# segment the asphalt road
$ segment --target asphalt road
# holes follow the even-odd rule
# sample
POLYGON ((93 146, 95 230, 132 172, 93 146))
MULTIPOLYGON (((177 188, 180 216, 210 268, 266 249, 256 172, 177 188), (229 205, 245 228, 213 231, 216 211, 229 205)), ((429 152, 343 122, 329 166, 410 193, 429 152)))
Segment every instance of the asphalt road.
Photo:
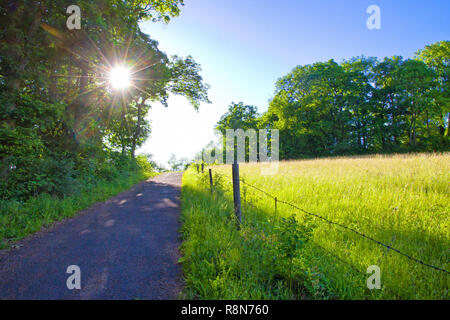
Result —
POLYGON ((0 299, 176 299, 182 287, 181 268, 178 264, 180 239, 178 231, 179 223, 181 181, 182 173, 167 173, 142 183, 105 202, 97 204, 73 218, 57 224, 53 228, 38 233, 17 243, 19 248, 0 251, 0 299), (76 264, 80 269, 81 289, 68 289, 66 282, 75 273, 66 273, 68 267, 76 264))

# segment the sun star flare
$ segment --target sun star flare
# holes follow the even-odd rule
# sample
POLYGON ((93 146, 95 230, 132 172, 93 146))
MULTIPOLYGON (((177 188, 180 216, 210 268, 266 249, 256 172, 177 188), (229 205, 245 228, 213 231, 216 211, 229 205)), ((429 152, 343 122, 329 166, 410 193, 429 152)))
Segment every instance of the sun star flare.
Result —
POLYGON ((116 66, 110 70, 109 79, 111 85, 113 89, 120 90, 127 89, 131 84, 131 75, 130 70, 123 66, 116 66))

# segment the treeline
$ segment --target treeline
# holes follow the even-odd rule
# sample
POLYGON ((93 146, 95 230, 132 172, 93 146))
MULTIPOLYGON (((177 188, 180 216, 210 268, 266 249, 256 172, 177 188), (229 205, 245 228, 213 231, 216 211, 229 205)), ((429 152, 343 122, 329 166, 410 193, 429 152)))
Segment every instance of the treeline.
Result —
POLYGON ((449 78, 450 72, 450 41, 441 41, 418 51, 414 59, 407 59, 397 56, 380 60, 369 57, 359 57, 338 63, 333 60, 297 67, 289 74, 278 80, 274 97, 270 103, 268 111, 261 115, 257 113, 256 107, 233 103, 226 114, 218 122, 217 129, 223 132, 227 129, 271 128, 280 130, 280 159, 291 159, 326 156, 419 151, 442 151, 450 149, 449 136, 450 96, 449 78))
POLYGON ((199 75, 200 67, 192 58, 169 57, 158 49, 158 43, 140 30, 139 21, 168 22, 179 13, 184 0, 144 0, 132 1, 110 0, 80 0, 75 3, 81 10, 81 29, 69 30, 67 26, 69 15, 65 12, 74 1, 62 0, 7 0, 0 3, 0 199, 24 199, 44 193, 60 196, 64 196, 73 192, 79 184, 94 183, 100 179, 111 179, 123 171, 140 169, 145 159, 135 160, 135 151, 150 134, 150 124, 145 118, 153 102, 161 102, 166 105, 169 94, 181 94, 188 98, 196 109, 202 100, 207 101, 207 86, 199 75), (119 63, 129 67, 132 75, 132 86, 126 90, 112 90, 108 79, 111 69, 119 63))

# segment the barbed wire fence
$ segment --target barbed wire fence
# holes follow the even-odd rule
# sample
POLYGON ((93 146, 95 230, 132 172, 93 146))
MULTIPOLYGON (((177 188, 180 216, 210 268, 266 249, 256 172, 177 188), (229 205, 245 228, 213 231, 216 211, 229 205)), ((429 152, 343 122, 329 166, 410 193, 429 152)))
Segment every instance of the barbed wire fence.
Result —
MULTIPOLYGON (((439 272, 448 276, 450 272, 443 268, 433 265, 406 253, 396 248, 389 244, 384 243, 360 231, 346 225, 331 220, 318 214, 310 212, 292 203, 282 200, 278 197, 260 188, 249 183, 244 179, 238 179, 238 183, 244 186, 243 191, 244 205, 248 204, 256 209, 256 207, 249 201, 247 201, 247 188, 253 189, 266 196, 274 201, 274 208, 276 213, 280 204, 290 207, 295 210, 302 213, 320 220, 330 225, 350 232, 360 237, 370 241, 386 249, 386 252, 391 251, 421 265, 439 272)), ((352 264, 333 253, 311 239, 307 239, 312 243, 330 256, 348 266, 352 272, 361 276, 368 276, 365 272, 360 270, 352 264)), ((220 177, 230 185, 230 189, 232 190, 236 188, 234 178, 230 181, 229 177, 222 173, 215 172, 216 177, 220 177)), ((214 186, 212 169, 209 169, 209 179, 212 194, 216 188, 214 186)), ((242 223, 241 219, 235 214, 235 219, 239 226, 242 223)), ((386 288, 390 292, 401 297, 398 293, 394 293, 393 291, 386 288)), ((197 173, 201 174, 205 171, 200 172, 198 167, 197 173)))
POLYGON ((284 201, 280 200, 276 197, 254 186, 243 181, 241 182, 248 186, 256 189, 270 197, 274 199, 278 203, 284 204, 289 206, 308 215, 313 216, 322 220, 328 223, 328 224, 337 226, 345 229, 350 231, 375 243, 386 248, 386 249, 391 250, 411 260, 433 269, 449 274, 450 272, 442 268, 426 263, 421 260, 411 256, 391 246, 377 240, 363 233, 352 228, 336 222, 330 220, 322 216, 307 211, 291 203, 284 201))

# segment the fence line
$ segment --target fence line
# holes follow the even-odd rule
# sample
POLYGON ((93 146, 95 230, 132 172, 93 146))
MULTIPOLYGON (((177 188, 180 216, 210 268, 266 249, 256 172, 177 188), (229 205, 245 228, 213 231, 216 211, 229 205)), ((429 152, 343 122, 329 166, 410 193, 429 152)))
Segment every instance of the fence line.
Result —
POLYGON ((277 202, 287 205, 306 214, 313 216, 322 220, 328 223, 328 224, 335 225, 353 232, 358 235, 374 242, 381 246, 382 246, 399 254, 404 256, 409 259, 423 265, 445 273, 449 274, 450 272, 446 270, 424 262, 421 260, 413 257, 391 246, 381 242, 354 229, 350 227, 344 225, 330 220, 317 214, 311 213, 293 204, 280 200, 276 197, 256 187, 245 182, 242 182, 248 186, 258 190, 264 193, 274 199, 277 199, 277 202))
MULTIPOLYGON (((313 216, 322 220, 326 222, 331 225, 337 226, 343 228, 352 232, 373 242, 377 243, 377 244, 395 252, 415 262, 444 273, 449 274, 450 272, 442 268, 426 263, 421 260, 411 256, 393 247, 375 239, 350 227, 344 225, 330 220, 322 216, 307 211, 293 204, 279 199, 266 191, 261 189, 242 180, 241 182, 245 185, 254 189, 275 200, 276 203, 284 204, 304 213, 308 215, 313 216)), ((222 174, 221 177, 226 176, 222 174)))

